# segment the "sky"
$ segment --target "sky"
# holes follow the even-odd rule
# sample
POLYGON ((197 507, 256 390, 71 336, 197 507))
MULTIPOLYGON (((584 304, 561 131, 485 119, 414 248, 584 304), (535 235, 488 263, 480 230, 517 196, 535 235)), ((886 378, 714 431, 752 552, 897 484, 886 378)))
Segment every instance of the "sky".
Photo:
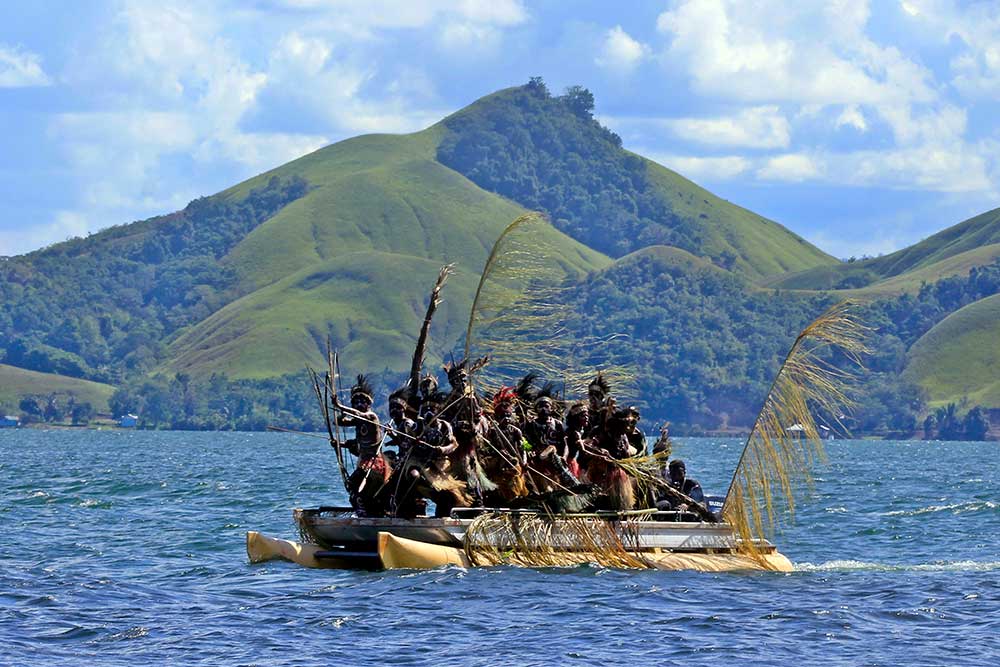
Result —
POLYGON ((103 228, 168 212, 328 144, 363 133, 417 131, 488 93, 541 75, 554 93, 578 84, 594 92, 597 117, 622 137, 625 147, 659 162, 731 201, 779 222, 837 257, 886 254, 1000 204, 1000 2, 941 0, 839 0, 793 3, 782 0, 668 0, 630 3, 497 0, 257 0, 198 2, 105 0, 37 1, 0 4, 0 255, 18 254, 103 228))

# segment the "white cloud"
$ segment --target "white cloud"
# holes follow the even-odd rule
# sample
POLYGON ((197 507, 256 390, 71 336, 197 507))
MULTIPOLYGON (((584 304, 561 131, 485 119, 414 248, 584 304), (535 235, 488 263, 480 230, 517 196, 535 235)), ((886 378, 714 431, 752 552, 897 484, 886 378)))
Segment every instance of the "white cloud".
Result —
POLYGON ((790 130, 788 122, 777 106, 763 106, 744 109, 732 116, 717 118, 688 118, 665 121, 666 126, 676 135, 692 142, 721 146, 736 146, 752 148, 786 148, 790 142, 790 130))
POLYGON ((831 156, 827 161, 829 180, 840 184, 901 189, 925 190, 941 192, 970 193, 990 191, 994 187, 989 177, 989 162, 984 156, 971 149, 957 151, 942 147, 922 147, 886 151, 866 150, 831 156))
POLYGON ((40 56, 17 47, 0 44, 0 88, 43 86, 50 85, 51 81, 42 68, 40 56))
POLYGON ((271 67, 288 67, 297 69, 308 75, 315 75, 320 73, 327 64, 332 54, 332 48, 325 40, 302 35, 298 31, 293 31, 282 36, 272 54, 271 61, 271 67))
POLYGON ((425 28, 435 25, 454 25, 506 28, 518 25, 526 21, 529 16, 520 0, 409 0, 402 2, 395 0, 283 0, 278 3, 290 8, 310 11, 309 23, 315 29, 331 29, 351 36, 356 39, 374 39, 378 31, 388 30, 425 28))
POLYGON ((785 101, 799 103, 844 104, 854 103, 875 104, 891 100, 930 100, 933 96, 929 71, 902 57, 896 49, 879 47, 863 33, 869 10, 864 2, 842 2, 826 7, 809 3, 797 7, 777 0, 749 3, 732 0, 682 0, 675 9, 661 13, 656 24, 659 30, 671 40, 664 58, 665 66, 685 70, 699 92, 745 101, 785 101))
POLYGON ((702 157, 659 154, 642 150, 643 154, 660 164, 677 172, 685 177, 698 182, 708 182, 729 180, 742 175, 751 167, 752 161, 740 156, 702 157))
POLYGON ((864 114, 858 105, 847 105, 837 118, 835 125, 838 128, 846 126, 852 127, 861 132, 864 132, 869 128, 864 114))
MULTIPOLYGON (((776 0, 745 3, 734 0, 680 0, 658 17, 657 28, 669 40, 662 59, 663 66, 688 78, 695 93, 712 102, 747 105, 735 118, 756 119, 748 111, 780 104, 788 121, 763 122, 769 115, 760 113, 757 124, 709 117, 676 122, 672 127, 684 138, 715 137, 718 145, 792 149, 780 155, 752 159, 756 178, 789 182, 818 179, 827 183, 955 192, 995 192, 998 159, 968 137, 968 113, 924 64, 901 51, 904 40, 888 46, 875 41, 867 31, 871 8, 866 0, 841 0, 829 3, 792 5, 776 0), (889 129, 891 143, 879 150, 834 152, 820 140, 809 146, 810 133, 828 123, 831 129, 850 127, 867 134, 889 129)), ((954 85, 968 95, 1000 97, 1000 5, 984 3, 970 7, 947 0, 908 0, 900 19, 908 30, 923 25, 926 32, 938 31, 940 42, 962 47, 951 63, 954 85)))
POLYGON ((623 73, 630 71, 636 67, 649 53, 649 47, 632 37, 619 25, 607 31, 600 52, 594 61, 598 66, 623 73))
POLYGON ((757 177, 763 180, 772 180, 790 182, 799 182, 819 178, 820 170, 812 157, 801 154, 785 154, 765 159, 763 164, 756 172, 757 177))
POLYGON ((492 25, 466 21, 447 21, 439 33, 439 42, 445 49, 453 51, 463 51, 467 57, 478 52, 490 52, 497 48, 501 41, 502 32, 492 25))
POLYGON ((208 140, 202 143, 193 154, 197 159, 207 162, 215 161, 220 154, 255 171, 262 171, 280 165, 317 150, 331 142, 326 136, 280 133, 239 133, 223 136, 218 140, 208 140))

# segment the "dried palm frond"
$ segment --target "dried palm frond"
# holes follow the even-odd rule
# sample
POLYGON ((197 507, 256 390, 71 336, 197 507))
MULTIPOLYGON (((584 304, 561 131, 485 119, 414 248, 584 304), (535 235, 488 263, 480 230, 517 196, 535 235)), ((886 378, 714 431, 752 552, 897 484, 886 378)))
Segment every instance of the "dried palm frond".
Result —
POLYGON ((790 350, 771 387, 737 464, 723 507, 723 518, 734 527, 745 550, 754 553, 754 539, 773 532, 776 514, 775 504, 782 500, 790 514, 794 513, 794 493, 796 482, 812 480, 808 471, 815 459, 823 457, 822 441, 813 416, 820 412, 836 423, 851 403, 846 392, 854 377, 854 370, 861 367, 861 357, 868 352, 864 341, 869 330, 853 314, 853 304, 845 301, 830 308, 801 332, 790 350), (837 352, 848 362, 846 369, 836 366, 828 357, 837 352))
POLYGON ((436 310, 441 301, 440 294, 449 276, 454 273, 454 264, 448 264, 441 268, 434 286, 431 292, 424 319, 421 326, 411 363, 411 369, 409 379, 409 389, 414 394, 418 392, 430 325, 436 310))
POLYGON ((569 566, 584 563, 596 563, 606 567, 625 568, 652 568, 651 564, 638 551, 638 524, 642 519, 641 514, 613 521, 590 515, 570 515, 555 517, 538 514, 514 512, 510 513, 489 513, 481 515, 472 522, 465 533, 464 546, 467 555, 473 565, 516 565, 532 567, 548 567, 569 566))
MULTIPOLYGON (((607 341, 570 334, 566 325, 572 314, 565 292, 568 271, 557 242, 558 234, 542 215, 530 212, 519 217, 509 224, 495 243, 482 271, 468 319, 463 359, 489 355, 491 363, 478 380, 493 391, 503 385, 513 385, 528 372, 563 383, 566 393, 583 393, 595 369, 582 366, 587 358, 594 358, 607 341)), ((604 367, 603 372, 617 382, 623 394, 633 375, 622 367, 604 367)))

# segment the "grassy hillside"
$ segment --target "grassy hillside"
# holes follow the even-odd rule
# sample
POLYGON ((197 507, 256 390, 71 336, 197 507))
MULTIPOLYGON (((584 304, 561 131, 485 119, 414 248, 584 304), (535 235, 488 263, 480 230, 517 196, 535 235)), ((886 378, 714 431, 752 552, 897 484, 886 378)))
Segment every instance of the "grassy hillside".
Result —
POLYGON ((0 363, 0 406, 4 406, 8 409, 15 409, 21 397, 28 394, 72 394, 78 402, 90 402, 98 412, 106 412, 108 408, 108 401, 115 388, 105 384, 49 373, 43 373, 19 368, 0 363))
POLYGON ((668 246, 650 246, 616 259, 612 267, 608 267, 605 271, 647 261, 652 263, 659 271, 668 272, 675 270, 685 273, 697 271, 707 271, 719 274, 729 274, 726 270, 716 266, 708 260, 694 255, 684 250, 668 246))
POLYGON ((581 242, 614 258, 658 244, 681 248, 753 279, 783 272, 835 264, 836 260, 780 225, 716 197, 680 175, 622 148, 621 139, 592 117, 593 99, 585 89, 571 88, 562 96, 552 97, 542 83, 536 82, 489 95, 439 123, 447 130, 437 150, 437 159, 487 190, 503 195, 527 208, 547 212, 555 226, 581 242))
MULTIPOLYGON (((234 378, 261 378, 299 371, 307 361, 318 365, 327 335, 354 367, 406 369, 425 306, 424 301, 441 264, 455 262, 457 271, 445 291, 446 304, 437 318, 431 352, 439 357, 459 339, 481 266, 500 231, 525 209, 486 191, 433 159, 439 128, 407 136, 374 135, 353 139, 328 147, 223 193, 224 197, 238 197, 273 176, 306 178, 312 189, 252 232, 222 260, 251 291, 181 334, 170 346, 164 370, 181 370, 200 375, 223 372, 234 378)), ((607 265, 611 260, 552 229, 549 237, 564 259, 564 268, 580 274, 607 265)))
POLYGON ((996 256, 996 249, 985 251, 986 247, 1000 243, 1000 207, 979 215, 944 230, 916 244, 882 257, 819 267, 790 273, 768 280, 768 286, 785 289, 824 290, 839 288, 858 288, 867 287, 883 280, 911 272, 924 271, 923 275, 932 279, 946 276, 941 270, 949 266, 944 261, 964 255, 964 259, 958 262, 970 262, 976 258, 975 252, 983 252, 985 256, 982 263, 986 263, 996 256), (937 263, 938 269, 931 269, 937 263))
POLYGON ((937 406, 953 402, 958 403, 967 398, 969 405, 981 405, 992 408, 1000 408, 1000 294, 978 301, 959 310, 947 317, 918 340, 911 349, 904 376, 915 381, 928 391, 932 405, 937 406))
POLYGON ((962 252, 930 264, 922 266, 856 290, 843 290, 844 296, 855 297, 884 297, 907 293, 913 294, 920 290, 921 286, 955 276, 968 276, 971 270, 976 267, 987 265, 1000 256, 1000 242, 979 248, 962 252))
POLYGON ((716 196, 680 175, 656 163, 646 160, 647 175, 661 197, 670 202, 672 212, 690 224, 698 223, 704 231, 703 255, 721 265, 755 279, 793 271, 838 265, 836 259, 817 248, 781 225, 731 203, 716 196))

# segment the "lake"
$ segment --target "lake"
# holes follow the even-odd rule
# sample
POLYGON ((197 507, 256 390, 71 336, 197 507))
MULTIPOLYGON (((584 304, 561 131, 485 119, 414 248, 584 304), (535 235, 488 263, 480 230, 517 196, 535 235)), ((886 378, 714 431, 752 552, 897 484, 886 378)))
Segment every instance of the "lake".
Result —
MULTIPOLYGON (((112 665, 171 664, 238 665, 396 664, 527 665, 683 664, 754 665, 997 665, 1000 655, 1000 443, 835 441, 827 444, 828 461, 817 468, 814 488, 804 490, 793 521, 785 523, 773 540, 796 566, 796 573, 723 574, 613 570, 592 566, 539 570, 501 568, 368 572, 311 570, 287 563, 248 564, 243 540, 247 529, 294 539, 291 509, 346 501, 332 449, 321 439, 288 434, 3 430, 0 439, 0 664, 112 665)), ((743 443, 735 439, 676 439, 675 453, 709 493, 723 494, 743 443)))

